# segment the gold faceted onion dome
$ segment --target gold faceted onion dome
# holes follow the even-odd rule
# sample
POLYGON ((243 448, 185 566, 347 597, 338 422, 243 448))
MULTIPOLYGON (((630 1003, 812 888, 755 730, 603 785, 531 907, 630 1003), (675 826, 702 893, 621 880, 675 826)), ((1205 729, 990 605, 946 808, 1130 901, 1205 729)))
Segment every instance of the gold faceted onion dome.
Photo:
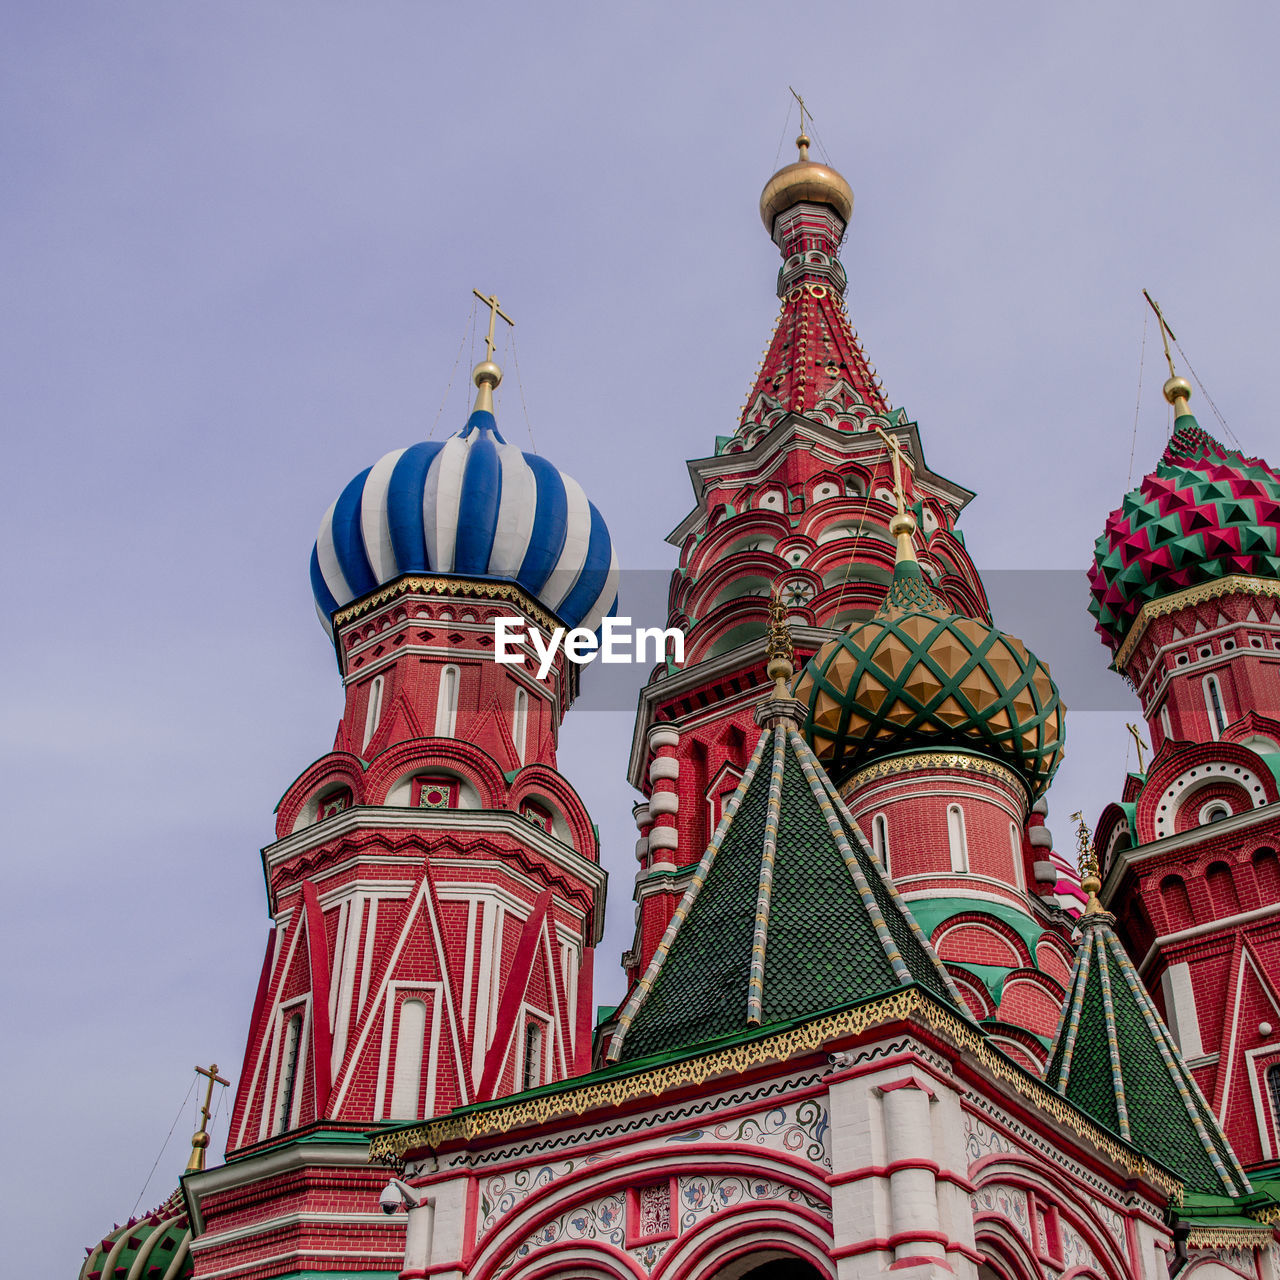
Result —
POLYGON ((854 201, 852 189, 842 175, 828 166, 811 161, 808 156, 810 138, 802 132, 795 141, 799 151, 799 160, 784 167, 774 174, 764 187, 760 200, 760 214, 766 230, 772 237, 774 221, 779 214, 801 202, 824 204, 832 207, 847 225, 851 215, 854 201))

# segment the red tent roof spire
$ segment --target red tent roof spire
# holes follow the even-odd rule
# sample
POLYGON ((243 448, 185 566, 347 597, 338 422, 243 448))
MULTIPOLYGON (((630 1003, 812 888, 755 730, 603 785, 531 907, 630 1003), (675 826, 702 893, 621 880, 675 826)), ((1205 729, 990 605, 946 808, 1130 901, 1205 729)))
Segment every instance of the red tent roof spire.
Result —
POLYGON ((807 158, 809 139, 802 134, 797 143, 802 158, 778 171, 765 186, 760 203, 761 217, 785 260, 777 281, 782 307, 770 345, 747 402, 741 425, 756 424, 777 409, 806 415, 826 400, 846 414, 859 402, 877 414, 888 414, 889 404, 851 326, 843 301, 848 279, 837 255, 853 208, 852 190, 836 170, 807 158))

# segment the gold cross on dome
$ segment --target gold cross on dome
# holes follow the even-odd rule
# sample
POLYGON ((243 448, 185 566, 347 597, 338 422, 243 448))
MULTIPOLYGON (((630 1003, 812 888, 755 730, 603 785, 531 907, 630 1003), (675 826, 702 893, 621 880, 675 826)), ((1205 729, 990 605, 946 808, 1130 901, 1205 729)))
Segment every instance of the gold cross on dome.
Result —
POLYGON ((1160 328, 1165 357, 1169 368, 1171 378, 1177 376, 1169 345, 1171 338, 1176 344, 1177 340, 1168 324, 1159 305, 1144 287, 1143 294, 1157 317, 1160 328))
POLYGON ((813 118, 811 112, 809 112, 803 97, 796 92, 791 86, 787 86, 799 105, 801 114, 800 129, 801 134, 805 133, 805 117, 807 113, 811 122, 813 118))
POLYGON ((187 1168, 187 1172, 200 1171, 205 1168, 205 1155, 209 1140, 207 1129, 211 1116, 211 1103, 214 1083, 229 1086, 229 1081, 219 1076, 217 1064, 213 1063, 207 1068, 198 1066, 194 1068, 197 1074, 207 1077, 207 1086, 205 1098, 201 1110, 201 1120, 199 1128, 192 1139, 192 1152, 187 1168))
POLYGON ((494 335, 497 318, 501 318, 510 326, 514 327, 514 321, 502 311, 496 295, 482 295, 479 290, 473 288, 474 295, 489 308, 490 312, 487 335, 485 339, 486 349, 486 359, 492 363, 495 349, 494 335))
POLYGON ((902 479, 902 466, 903 452, 897 439, 885 432, 882 428, 875 426, 874 430, 885 442, 888 447, 892 461, 894 474, 894 490, 898 508, 898 513, 901 515, 906 513, 905 494, 902 479))
POLYGON ((1138 760, 1138 773, 1145 773, 1143 758, 1144 745, 1139 727, 1133 723, 1127 723, 1126 727, 1130 734, 1133 738, 1136 745, 1138 760))

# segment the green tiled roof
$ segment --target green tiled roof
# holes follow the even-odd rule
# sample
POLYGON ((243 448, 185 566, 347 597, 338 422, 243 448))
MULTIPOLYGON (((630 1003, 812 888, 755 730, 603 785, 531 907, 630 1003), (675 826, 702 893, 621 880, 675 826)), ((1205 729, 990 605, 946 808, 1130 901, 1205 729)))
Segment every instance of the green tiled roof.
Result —
POLYGON ((1081 918, 1083 935, 1073 967, 1062 1019, 1044 1079, 1094 1119, 1182 1177, 1189 1191, 1212 1195, 1237 1196, 1250 1193, 1249 1181, 1134 968, 1111 928, 1113 917, 1101 911, 1081 918))
POLYGON ((606 1056, 615 1062, 689 1049, 727 1035, 803 1017, 916 984, 963 1011, 965 1007, 927 941, 805 741, 788 721, 762 734, 738 788, 651 963, 622 1010, 606 1056))

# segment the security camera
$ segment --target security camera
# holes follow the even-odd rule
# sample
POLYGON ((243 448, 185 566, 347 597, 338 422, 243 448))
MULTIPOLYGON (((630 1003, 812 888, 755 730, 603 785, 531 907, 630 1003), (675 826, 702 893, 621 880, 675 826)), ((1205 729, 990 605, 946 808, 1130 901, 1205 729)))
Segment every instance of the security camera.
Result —
POLYGON ((385 1214, 392 1215, 402 1208, 408 1211, 430 1202, 423 1191, 414 1188, 398 1178, 392 1177, 381 1193, 379 1199, 380 1207, 385 1214))

